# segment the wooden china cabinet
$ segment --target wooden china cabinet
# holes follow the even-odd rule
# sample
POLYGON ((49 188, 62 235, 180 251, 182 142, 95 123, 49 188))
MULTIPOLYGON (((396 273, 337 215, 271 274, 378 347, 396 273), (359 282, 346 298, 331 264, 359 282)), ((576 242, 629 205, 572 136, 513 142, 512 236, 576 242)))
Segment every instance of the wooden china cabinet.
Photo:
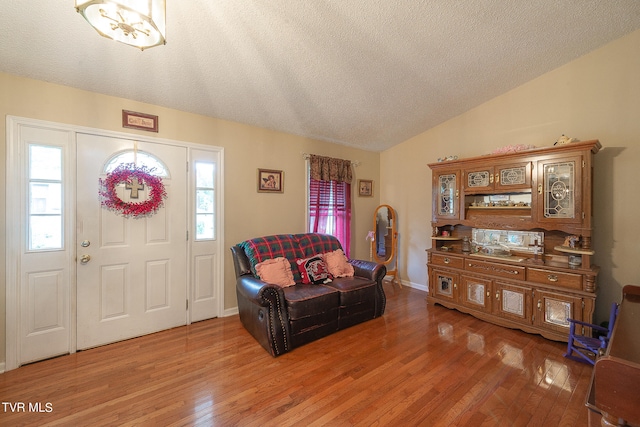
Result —
POLYGON ((592 322, 596 293, 597 266, 592 264, 592 195, 593 157, 601 148, 599 141, 594 140, 549 147, 428 164, 432 171, 432 246, 427 252, 429 283, 428 301, 467 313, 489 322, 538 334, 553 340, 567 341, 569 327, 568 318, 592 322))

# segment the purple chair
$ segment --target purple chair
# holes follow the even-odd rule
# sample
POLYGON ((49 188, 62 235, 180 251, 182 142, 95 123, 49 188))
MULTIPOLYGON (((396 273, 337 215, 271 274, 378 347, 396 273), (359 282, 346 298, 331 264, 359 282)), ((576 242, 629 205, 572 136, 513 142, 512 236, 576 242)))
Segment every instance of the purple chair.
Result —
POLYGON ((570 323, 570 330, 567 351, 563 356, 578 361, 595 365, 595 361, 597 357, 603 354, 606 349, 610 339, 618 312, 618 303, 612 303, 608 326, 607 328, 585 322, 571 319, 567 319, 570 323), (576 325, 580 325, 589 328, 599 334, 598 338, 576 334, 576 325))

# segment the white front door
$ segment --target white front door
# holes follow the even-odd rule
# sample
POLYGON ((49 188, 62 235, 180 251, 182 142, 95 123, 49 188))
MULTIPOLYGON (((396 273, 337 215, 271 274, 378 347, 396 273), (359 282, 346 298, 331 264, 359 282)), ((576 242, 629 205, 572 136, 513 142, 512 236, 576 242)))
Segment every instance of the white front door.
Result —
MULTIPOLYGON (((79 133, 77 137, 77 211, 76 215, 77 293, 77 349, 83 349, 134 337, 185 324, 187 320, 187 159, 187 148, 184 147, 79 133), (142 217, 125 217, 102 206, 99 194, 99 180, 106 177, 106 168, 119 162, 119 155, 132 157, 137 160, 158 159, 156 172, 166 167, 166 175, 162 179, 167 195, 163 206, 153 215, 142 217)), ((125 202, 140 202, 149 198, 149 185, 137 190, 121 183, 117 188, 118 197, 125 202)))
MULTIPOLYGON (((224 262, 220 245, 223 241, 223 152, 222 148, 151 138, 136 142, 135 135, 117 134, 59 124, 9 116, 7 120, 6 263, 6 370, 14 369, 23 364, 220 315, 223 311, 224 262), (99 179, 105 177, 105 163, 122 161, 133 162, 134 153, 139 163, 150 162, 167 173, 162 179, 168 196, 163 207, 154 215, 144 218, 125 218, 102 207, 98 195, 99 179)), ((146 200, 148 189, 139 190, 138 199, 131 199, 131 190, 118 186, 118 197, 123 201, 146 200)))

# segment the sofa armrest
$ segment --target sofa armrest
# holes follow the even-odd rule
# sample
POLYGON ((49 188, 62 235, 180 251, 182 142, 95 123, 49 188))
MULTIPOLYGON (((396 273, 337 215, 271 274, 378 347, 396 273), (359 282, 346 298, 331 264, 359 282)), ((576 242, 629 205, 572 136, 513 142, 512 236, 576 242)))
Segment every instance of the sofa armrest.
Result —
POLYGON ((376 263, 371 261, 350 259, 349 262, 354 266, 354 275, 360 277, 366 278, 375 281, 376 285, 376 302, 374 317, 378 317, 385 313, 386 301, 386 296, 383 287, 383 280, 386 275, 387 270, 385 265, 376 263))
POLYGON ((277 356, 291 350, 290 343, 290 333, 288 317, 284 295, 282 288, 269 284, 250 275, 244 275, 237 278, 236 287, 239 315, 240 319, 244 326, 259 343, 273 356, 277 356))
POLYGON ((234 264, 235 273, 237 278, 243 275, 248 274, 252 274, 250 261, 244 251, 239 245, 235 245, 230 248, 232 253, 234 264))
POLYGON ((237 278, 237 292, 247 299, 258 305, 265 306, 269 305, 266 299, 265 301, 264 293, 270 288, 275 288, 275 286, 269 284, 251 275, 244 275, 237 278))
POLYGON ((371 261, 351 259, 349 263, 353 265, 354 269, 354 274, 355 276, 367 278, 375 281, 382 280, 386 274, 386 268, 383 264, 379 264, 371 261))

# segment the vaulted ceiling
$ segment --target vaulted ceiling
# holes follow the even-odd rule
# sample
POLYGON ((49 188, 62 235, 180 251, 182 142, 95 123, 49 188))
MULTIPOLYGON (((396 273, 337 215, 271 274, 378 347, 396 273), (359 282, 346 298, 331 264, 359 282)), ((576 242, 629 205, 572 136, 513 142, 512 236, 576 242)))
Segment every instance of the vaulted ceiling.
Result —
POLYGON ((423 132, 486 101, 640 28, 640 1, 636 0, 273 0, 167 0, 167 44, 142 51, 101 37, 75 10, 72 0, 34 0, 0 2, 0 71, 105 94, 376 151, 383 150, 423 132))

